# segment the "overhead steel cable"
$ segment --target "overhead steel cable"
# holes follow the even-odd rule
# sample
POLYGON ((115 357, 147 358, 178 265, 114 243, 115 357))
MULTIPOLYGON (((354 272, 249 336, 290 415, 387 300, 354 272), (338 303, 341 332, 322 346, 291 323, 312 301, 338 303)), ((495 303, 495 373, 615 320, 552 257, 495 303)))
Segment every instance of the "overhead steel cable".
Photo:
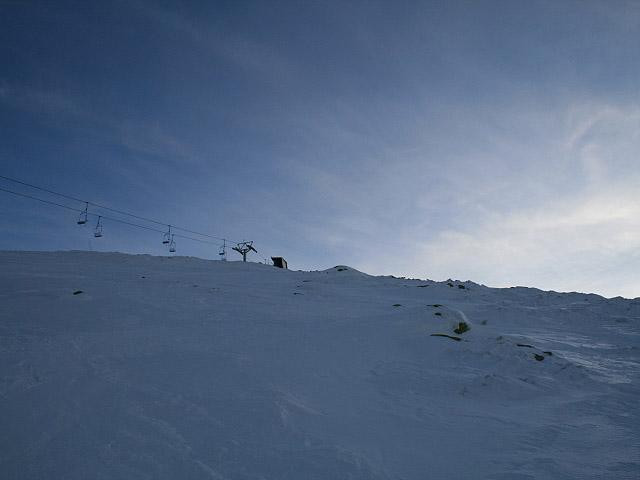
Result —
MULTIPOLYGON (((39 202, 63 208, 78 213, 84 212, 84 209, 75 208, 73 207, 48 200, 39 198, 31 195, 14 191, 0 187, 0 191, 12 194, 17 196, 35 200, 39 202)), ((87 212, 88 215, 123 224, 159 233, 165 233, 164 231, 156 228, 138 224, 120 219, 91 212, 87 212)), ((213 242, 180 234, 172 234, 176 237, 218 246, 218 243, 213 242)), ((90 204, 90 202, 84 202, 90 204)))
MULTIPOLYGON (((2 175, 0 175, 2 179, 52 194, 64 198, 74 201, 94 206, 94 207, 120 214, 159 225, 168 226, 170 225, 173 229, 221 241, 229 241, 229 239, 195 231, 168 223, 116 209, 93 202, 84 200, 48 189, 31 184, 23 181, 2 175)), ((176 236, 184 238, 190 238, 185 236, 176 234, 176 236)), ((231 243, 241 243, 232 240, 231 243)))
POLYGON ((17 192, 0 187, 0 190, 15 195, 35 200, 48 204, 53 205, 60 207, 77 212, 82 212, 83 210, 71 207, 61 204, 47 200, 38 198, 27 194, 17 192))

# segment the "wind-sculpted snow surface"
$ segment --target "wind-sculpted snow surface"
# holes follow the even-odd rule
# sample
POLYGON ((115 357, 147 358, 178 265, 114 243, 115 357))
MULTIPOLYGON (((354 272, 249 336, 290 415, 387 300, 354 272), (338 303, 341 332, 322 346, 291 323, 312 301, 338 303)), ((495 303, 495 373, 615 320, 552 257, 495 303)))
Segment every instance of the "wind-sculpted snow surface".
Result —
POLYGON ((369 276, 344 266, 318 272, 292 272, 258 264, 96 253, 0 253, 0 477, 8 479, 319 479, 640 479, 640 301, 579 294, 562 294, 522 288, 492 289, 468 282, 436 282, 369 276))

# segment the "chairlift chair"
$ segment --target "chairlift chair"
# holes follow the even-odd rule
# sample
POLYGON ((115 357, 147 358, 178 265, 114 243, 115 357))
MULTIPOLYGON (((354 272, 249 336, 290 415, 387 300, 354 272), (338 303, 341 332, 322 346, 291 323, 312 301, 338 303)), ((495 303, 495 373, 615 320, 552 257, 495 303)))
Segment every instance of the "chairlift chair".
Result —
POLYGON ((168 225, 168 231, 163 234, 163 238, 162 243, 166 245, 166 244, 170 244, 170 243, 172 239, 171 231, 171 227, 172 226, 168 225))
POLYGON ((98 219, 94 232, 94 237, 98 238, 103 236, 103 227, 101 219, 101 216, 99 216, 98 219))
POLYGON ((77 223, 79 225, 83 225, 87 223, 88 215, 88 202, 86 202, 85 208, 80 214, 78 218, 77 223))
POLYGON ((176 250, 176 245, 175 241, 173 237, 173 235, 171 235, 171 240, 169 246, 169 251, 170 253, 174 253, 176 250))

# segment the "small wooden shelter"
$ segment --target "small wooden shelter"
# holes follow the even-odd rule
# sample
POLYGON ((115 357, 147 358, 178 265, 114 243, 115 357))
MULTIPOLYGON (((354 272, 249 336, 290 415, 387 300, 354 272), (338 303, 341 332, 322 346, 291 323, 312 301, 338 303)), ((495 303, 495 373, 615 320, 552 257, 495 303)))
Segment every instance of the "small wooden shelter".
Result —
POLYGON ((278 268, 288 269, 287 263, 285 259, 282 257, 271 257, 274 266, 278 268))

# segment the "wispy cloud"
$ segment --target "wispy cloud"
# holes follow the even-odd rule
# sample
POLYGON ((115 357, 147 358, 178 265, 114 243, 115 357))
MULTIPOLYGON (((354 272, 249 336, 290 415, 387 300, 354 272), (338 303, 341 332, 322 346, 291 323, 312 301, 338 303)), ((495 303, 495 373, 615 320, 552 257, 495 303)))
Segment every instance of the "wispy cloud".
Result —
MULTIPOLYGON (((456 228, 443 226, 434 237, 422 241, 417 238, 415 254, 406 254, 394 263, 412 275, 442 278, 455 277, 468 278, 494 285, 505 286, 513 284, 531 285, 562 290, 581 290, 589 289, 611 295, 622 294, 636 297, 640 291, 640 280, 636 273, 640 268, 640 174, 636 155, 640 148, 640 119, 637 107, 615 108, 606 105, 584 111, 580 117, 573 108, 566 129, 557 133, 556 138, 563 149, 537 152, 542 159, 535 164, 540 169, 553 168, 553 162, 565 160, 555 155, 563 155, 574 160, 561 179, 573 187, 556 191, 545 200, 521 204, 514 208, 489 208, 471 210, 479 218, 463 220, 456 228), (584 178, 580 188, 575 189, 576 179, 584 178)), ((394 267, 388 261, 385 269, 369 263, 366 268, 390 272, 394 267)), ((469 191, 460 194, 478 200, 477 192, 469 191)), ((511 188, 520 188, 522 182, 518 179, 511 188)), ((465 216, 464 211, 455 214, 465 216)))
POLYGON ((86 119, 96 119, 94 115, 80 105, 76 99, 64 94, 50 90, 36 89, 28 87, 11 85, 5 82, 0 85, 0 101, 7 106, 27 111, 41 115, 44 114, 66 115, 86 119))
POLYGON ((92 136, 101 138, 112 144, 136 153, 163 158, 169 161, 178 161, 182 164, 195 164, 199 161, 196 152, 166 130, 159 120, 144 120, 120 117, 112 113, 108 113, 97 110, 82 97, 51 90, 44 90, 21 86, 11 86, 5 83, 0 88, 0 102, 12 108, 29 112, 39 121, 55 127, 65 128, 69 132, 76 130, 80 132, 90 131, 92 136))
POLYGON ((263 75, 266 79, 282 81, 294 73, 294 67, 286 58, 273 48, 252 40, 235 32, 212 27, 210 22, 204 22, 197 18, 189 16, 176 10, 167 9, 155 4, 142 1, 127 2, 127 7, 151 19, 164 28, 168 28, 191 40, 193 44, 206 51, 215 58, 222 59, 236 66, 252 73, 263 75))

